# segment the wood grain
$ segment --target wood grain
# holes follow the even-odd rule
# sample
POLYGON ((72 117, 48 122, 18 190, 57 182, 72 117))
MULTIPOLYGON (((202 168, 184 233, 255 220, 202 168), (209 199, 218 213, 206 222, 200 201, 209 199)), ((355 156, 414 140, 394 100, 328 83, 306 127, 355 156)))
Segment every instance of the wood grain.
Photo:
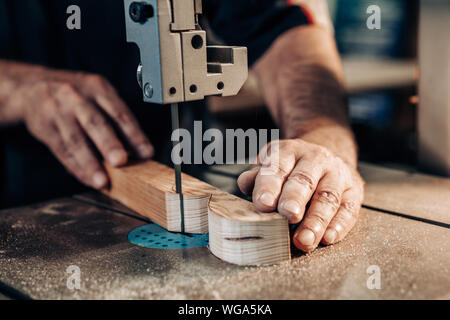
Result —
MULTIPOLYGON (((240 265, 253 265, 270 264, 290 259, 290 244, 288 223, 286 219, 275 213, 265 214, 258 212, 250 202, 222 191, 206 183, 187 175, 183 174, 183 189, 185 213, 185 227, 187 233, 210 233, 210 249, 212 253, 223 260, 240 265)), ((104 190, 105 194, 116 200, 172 232, 181 232, 181 217, 179 205, 179 197, 175 191, 174 170, 151 160, 144 163, 132 164, 123 168, 115 168, 107 167, 111 182, 109 190, 104 190)))

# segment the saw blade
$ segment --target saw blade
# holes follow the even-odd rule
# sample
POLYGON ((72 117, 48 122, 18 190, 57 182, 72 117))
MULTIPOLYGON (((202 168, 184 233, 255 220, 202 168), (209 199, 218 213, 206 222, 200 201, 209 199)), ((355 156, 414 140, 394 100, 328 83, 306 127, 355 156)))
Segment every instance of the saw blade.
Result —
MULTIPOLYGON (((176 192, 179 196, 180 200, 180 204, 181 226, 181 233, 185 235, 185 218, 184 203, 184 199, 182 191, 182 169, 181 164, 174 164, 175 174, 175 180, 176 192)), ((179 110, 179 106, 177 102, 171 105, 172 128, 173 132, 174 132, 180 129, 179 110)), ((174 147, 180 142, 178 137, 177 141, 173 141, 173 145, 174 147)))

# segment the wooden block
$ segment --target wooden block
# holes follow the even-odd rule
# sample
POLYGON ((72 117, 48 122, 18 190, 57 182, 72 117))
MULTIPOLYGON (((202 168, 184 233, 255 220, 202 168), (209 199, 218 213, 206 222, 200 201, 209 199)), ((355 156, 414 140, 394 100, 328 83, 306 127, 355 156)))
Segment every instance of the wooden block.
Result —
MULTIPOLYGON (((181 232, 181 219, 179 207, 179 197, 175 191, 174 182, 175 176, 173 170, 156 162, 148 162, 131 165, 121 168, 112 168, 107 166, 107 170, 111 180, 110 189, 103 192, 112 198, 118 200, 126 206, 170 231, 175 232, 181 232)), ((195 192, 195 189, 186 189, 185 206, 185 228, 186 232, 203 234, 208 232, 208 212, 207 208, 208 198, 208 193, 203 193, 195 192)), ((195 179, 184 175, 184 181, 188 184, 195 184, 195 179)))
MULTIPOLYGON (((254 265, 271 264, 290 259, 290 248, 289 229, 287 220, 276 213, 266 214, 257 212, 252 203, 222 191, 208 184, 187 175, 183 174, 183 189, 185 213, 185 227, 187 233, 210 233, 210 249, 213 254, 224 261, 240 265, 254 265)), ((175 191, 174 170, 153 161, 143 163, 133 164, 123 168, 107 168, 111 181, 110 189, 103 192, 109 196, 172 232, 181 232, 181 217, 179 205, 179 197, 175 191)))

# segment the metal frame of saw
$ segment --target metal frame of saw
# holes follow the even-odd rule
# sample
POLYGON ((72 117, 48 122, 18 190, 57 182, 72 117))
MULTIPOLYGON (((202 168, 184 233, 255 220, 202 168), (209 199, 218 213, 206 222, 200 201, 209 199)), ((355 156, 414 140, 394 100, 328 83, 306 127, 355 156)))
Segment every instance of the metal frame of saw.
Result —
POLYGON ((199 100, 211 95, 228 96, 236 95, 242 87, 248 76, 247 48, 243 47, 206 46, 206 32, 201 29, 198 23, 198 15, 202 13, 202 0, 148 0, 142 1, 124 0, 125 9, 127 36, 128 42, 136 43, 140 49, 141 59, 141 65, 138 71, 138 76, 143 92, 145 102, 160 104, 168 104, 199 100), (147 17, 136 19, 136 13, 142 13, 142 7, 146 8, 147 17))

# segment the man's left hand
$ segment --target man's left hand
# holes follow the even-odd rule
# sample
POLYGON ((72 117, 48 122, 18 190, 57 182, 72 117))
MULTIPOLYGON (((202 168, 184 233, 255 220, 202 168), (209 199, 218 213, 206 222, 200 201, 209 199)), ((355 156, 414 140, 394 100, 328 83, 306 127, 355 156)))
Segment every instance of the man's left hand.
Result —
POLYGON ((300 139, 275 141, 277 148, 274 148, 274 143, 268 146, 268 151, 262 151, 258 159, 260 164, 249 171, 243 173, 238 180, 238 184, 242 192, 253 197, 253 201, 257 209, 262 212, 278 212, 289 219, 289 223, 294 224, 301 223, 294 236, 293 240, 296 247, 305 252, 310 252, 316 249, 319 244, 329 245, 342 241, 356 223, 363 200, 364 188, 364 183, 357 170, 324 147, 304 141, 300 139))

